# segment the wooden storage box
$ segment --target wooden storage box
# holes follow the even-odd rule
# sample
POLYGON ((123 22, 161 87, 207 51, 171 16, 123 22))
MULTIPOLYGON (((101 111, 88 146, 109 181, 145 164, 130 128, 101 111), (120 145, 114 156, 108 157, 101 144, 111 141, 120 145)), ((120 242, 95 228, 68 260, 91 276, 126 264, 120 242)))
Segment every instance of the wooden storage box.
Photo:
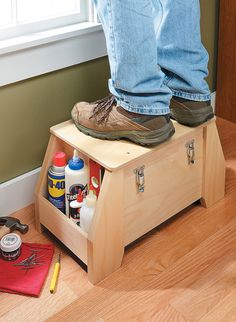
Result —
POLYGON ((71 120, 51 128, 51 135, 36 191, 36 217, 38 230, 41 224, 48 229, 88 266, 88 278, 93 283, 97 283, 118 268, 121 264, 124 252, 124 247, 200 198, 203 206, 209 207, 224 196, 225 182, 225 167, 223 155, 214 119, 196 128, 185 127, 175 123, 176 133, 170 140, 158 146, 151 148, 144 147, 125 141, 105 141, 92 138, 78 131, 71 120), (71 155, 74 148, 78 150, 81 158, 87 162, 91 159, 99 163, 105 170, 95 214, 89 234, 84 232, 68 218, 47 201, 47 171, 52 162, 54 152, 61 150, 71 155))

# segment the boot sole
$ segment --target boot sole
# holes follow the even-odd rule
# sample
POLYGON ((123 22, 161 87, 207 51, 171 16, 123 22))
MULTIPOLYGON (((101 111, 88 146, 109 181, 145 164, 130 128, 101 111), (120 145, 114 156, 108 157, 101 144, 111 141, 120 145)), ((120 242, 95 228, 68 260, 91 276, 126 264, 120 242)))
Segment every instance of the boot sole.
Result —
POLYGON ((171 108, 170 114, 171 118, 175 120, 179 123, 190 127, 195 127, 202 124, 207 121, 214 117, 214 115, 213 110, 211 106, 204 108, 204 113, 203 113, 202 109, 197 110, 185 111, 184 109, 180 108, 171 108))
POLYGON ((114 140, 127 139, 137 144, 145 146, 153 145, 157 145, 169 139, 175 132, 174 125, 170 122, 160 129, 151 131, 146 133, 139 131, 118 131, 102 132, 90 129, 85 127, 80 124, 75 124, 78 129, 83 133, 92 137, 105 140, 114 140))

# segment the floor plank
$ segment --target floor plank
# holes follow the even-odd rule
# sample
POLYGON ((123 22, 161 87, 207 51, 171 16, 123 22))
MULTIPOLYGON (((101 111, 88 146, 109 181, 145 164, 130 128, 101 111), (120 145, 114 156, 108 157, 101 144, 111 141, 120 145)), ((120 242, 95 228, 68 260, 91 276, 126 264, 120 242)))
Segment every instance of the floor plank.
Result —
POLYGON ((59 318, 75 321, 77 317, 80 321, 91 321, 95 318, 101 318, 107 321, 117 318, 117 322, 124 318, 124 321, 130 321, 142 315, 143 321, 148 321, 154 313, 166 306, 172 299, 181 294, 182 290, 191 287, 195 280, 200 278, 215 267, 216 263, 222 260, 226 252, 234 250, 236 242, 236 219, 235 219, 206 240, 196 247, 189 253, 182 257, 158 275, 147 281, 143 281, 131 289, 132 297, 127 285, 124 293, 117 297, 117 290, 113 287, 116 285, 116 277, 114 274, 112 280, 110 277, 99 284, 100 288, 90 290, 86 294, 50 319, 48 321, 58 321, 59 318), (109 292, 112 286, 113 293, 109 292))

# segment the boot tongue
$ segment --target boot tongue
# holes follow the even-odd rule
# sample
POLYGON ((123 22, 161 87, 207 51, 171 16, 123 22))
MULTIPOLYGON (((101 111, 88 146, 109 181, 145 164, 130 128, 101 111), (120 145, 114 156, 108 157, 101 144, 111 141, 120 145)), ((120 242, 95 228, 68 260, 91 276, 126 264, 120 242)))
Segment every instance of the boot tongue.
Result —
POLYGON ((124 116, 138 123, 139 123, 139 120, 143 120, 141 121, 144 122, 151 120, 158 117, 156 116, 158 115, 149 115, 136 113, 125 110, 123 107, 119 106, 117 106, 117 111, 124 116))
POLYGON ((140 114, 138 114, 136 113, 130 112, 126 110, 122 107, 121 106, 117 106, 117 111, 124 116, 130 119, 136 118, 143 115, 140 114))
POLYGON ((164 127, 166 123, 170 122, 170 118, 169 114, 163 115, 148 115, 130 112, 119 106, 116 107, 118 113, 127 118, 131 121, 150 130, 155 130, 162 127, 163 125, 164 127))

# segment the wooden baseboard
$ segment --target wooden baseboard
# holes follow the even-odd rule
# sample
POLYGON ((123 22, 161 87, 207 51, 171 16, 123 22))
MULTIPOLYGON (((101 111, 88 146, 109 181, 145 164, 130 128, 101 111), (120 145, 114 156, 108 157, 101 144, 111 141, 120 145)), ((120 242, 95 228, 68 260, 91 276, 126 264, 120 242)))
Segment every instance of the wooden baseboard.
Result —
POLYGON ((15 178, 4 183, 0 185, 0 217, 10 215, 15 212, 33 203, 34 201, 34 194, 35 188, 39 173, 41 168, 38 168, 34 170, 15 178))

